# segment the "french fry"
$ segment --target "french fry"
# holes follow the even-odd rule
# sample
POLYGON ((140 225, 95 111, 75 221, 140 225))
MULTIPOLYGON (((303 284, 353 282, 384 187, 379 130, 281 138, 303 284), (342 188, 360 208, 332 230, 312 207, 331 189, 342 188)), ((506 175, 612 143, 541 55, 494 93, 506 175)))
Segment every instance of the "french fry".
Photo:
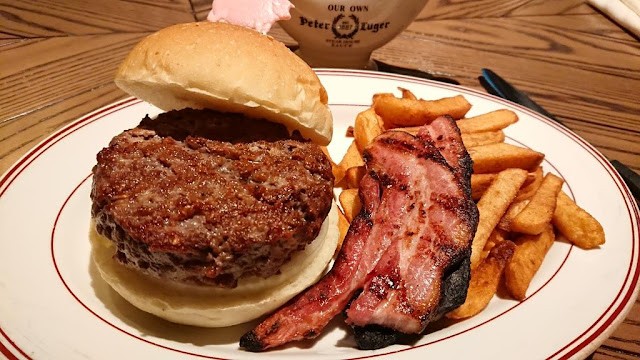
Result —
POLYGON ((338 222, 339 238, 337 246, 335 251, 335 255, 340 250, 345 237, 348 231, 350 224, 342 210, 338 209, 338 222))
POLYGON ((461 136, 463 143, 466 148, 503 142, 505 139, 505 134, 501 129, 496 131, 492 131, 469 133, 462 133, 461 136))
POLYGON ((506 211, 510 203, 512 202, 521 186, 527 178, 527 171, 520 169, 515 168, 505 170, 499 173, 479 201, 477 205, 479 213, 479 220, 476 232, 472 243, 471 266, 472 269, 478 266, 480 262, 482 252, 489 236, 496 226, 506 211))
POLYGON ((413 126, 418 126, 430 123, 433 120, 440 116, 448 115, 456 119, 463 117, 471 107, 470 103, 461 95, 435 100, 416 100, 404 98, 398 98, 390 94, 377 94, 373 99, 373 107, 376 113, 382 118, 385 128, 389 128, 413 126))
POLYGON ((529 200, 525 200, 519 201, 515 200, 509 207, 499 222, 497 226, 500 229, 507 232, 511 231, 511 223, 516 216, 529 204, 529 200))
POLYGON ((360 181, 366 172, 366 168, 363 166, 358 166, 356 167, 352 167, 346 170, 345 174, 346 186, 349 188, 353 188, 358 189, 360 181))
POLYGON ((555 239, 555 235, 551 225, 547 224, 544 231, 537 235, 522 235, 515 240, 516 249, 511 260, 504 270, 505 284, 508 291, 514 299, 522 301, 526 298, 526 293, 531 281, 543 262, 545 256, 555 239))
POLYGON ((528 170, 533 170, 538 167, 544 158, 544 154, 538 152, 530 149, 516 146, 506 143, 497 143, 493 144, 485 145, 469 148, 468 151, 473 161, 473 171, 475 174, 488 173, 496 173, 509 168, 518 168, 528 170))
POLYGON ((409 90, 401 87, 397 88, 400 90, 402 94, 402 98, 407 99, 413 100, 417 100, 417 97, 409 90))
POLYGON ((581 248, 586 249, 590 249, 595 248, 605 243, 605 234, 602 225, 590 214, 581 208, 562 191, 558 195, 557 204, 552 221, 559 233, 572 243, 581 248))
POLYGON ((564 182, 564 180, 551 173, 547 173, 538 189, 529 202, 513 219, 510 224, 511 231, 533 235, 539 234, 546 229, 548 224, 551 222, 556 206, 558 193, 559 193, 564 182))
POLYGON ((495 111, 469 118, 461 119, 457 121, 458 126, 460 129, 461 133, 468 133, 487 132, 501 130, 518 121, 518 117, 513 111, 505 109, 501 109, 495 111))
POLYGON ((350 145, 345 154, 339 165, 346 169, 353 167, 360 166, 364 166, 364 161, 363 161, 361 153, 358 151, 357 146, 354 140, 350 145))
POLYGON ((354 137, 354 127, 352 126, 348 126, 347 131, 346 129, 345 137, 354 137))
MULTIPOLYGON (((471 174, 472 199, 475 201, 479 200, 483 194, 490 185, 497 175, 497 173, 488 173, 484 174, 471 174)), ((542 180, 542 172, 541 168, 537 168, 541 171, 539 175, 537 171, 528 173, 527 178, 518 193, 519 195, 524 188, 528 187, 532 182, 536 181, 538 175, 540 184, 542 180)), ((517 197, 514 201, 522 200, 517 197)))
POLYGON ((342 208, 345 216, 348 222, 351 223, 356 215, 358 214, 361 208, 361 204, 360 199, 358 193, 358 189, 345 189, 340 193, 339 197, 339 201, 342 208))
POLYGON ((498 175, 495 173, 491 173, 487 174, 472 174, 471 178, 472 200, 476 201, 480 199, 482 195, 495 179, 498 175))
POLYGON ((487 240, 481 256, 482 262, 486 258, 493 247, 503 241, 507 239, 507 232, 504 231, 496 227, 492 232, 487 240))
POLYGON ((332 159, 326 146, 320 146, 321 149, 325 154, 330 161, 332 169, 332 172, 334 176, 334 184, 338 184, 343 178, 345 174, 345 169, 335 163, 332 159))
POLYGON ((533 196, 540 186, 543 180, 544 176, 542 167, 538 166, 534 172, 529 173, 530 178, 525 183, 518 193, 514 201, 520 201, 524 200, 529 199, 533 196))
POLYGON ((354 139, 350 145, 347 150, 344 156, 338 165, 345 171, 350 168, 360 166, 364 166, 364 162, 361 154, 358 150, 357 146, 354 139))
POLYGON ((488 304, 496 292, 504 269, 512 258, 516 247, 513 242, 506 240, 501 242, 491 249, 486 259, 476 268, 471 270, 471 275, 467 292, 467 297, 464 304, 446 315, 449 319, 464 319, 475 315, 482 311, 488 304))
POLYGON ((334 185, 337 185, 341 183, 345 177, 346 171, 343 167, 335 164, 332 164, 332 172, 334 176, 334 185))
MULTIPOLYGON (((505 134, 501 129, 496 131, 492 131, 473 133, 462 133, 461 136, 463 143, 466 148, 497 143, 505 141, 505 134)), ((410 127, 401 127, 393 129, 407 132, 415 136, 418 132, 421 127, 419 126, 414 126, 410 127)))
POLYGON ((349 226, 362 207, 358 193, 359 183, 366 173, 362 152, 377 136, 389 129, 404 131, 416 136, 422 126, 443 115, 449 115, 455 119, 461 131, 462 140, 473 161, 473 173, 471 177, 471 194, 478 207, 479 220, 472 244, 471 263, 471 276, 466 302, 445 316, 454 319, 468 318, 482 311, 494 296, 503 279, 505 290, 516 299, 524 300, 531 282, 555 239, 555 230, 577 246, 587 249, 597 247, 605 242, 602 225, 561 191, 563 180, 552 174, 545 175, 541 165, 545 155, 531 149, 506 143, 503 129, 518 121, 517 114, 509 110, 499 110, 463 119, 471 106, 462 95, 436 100, 422 100, 409 90, 399 87, 401 98, 389 93, 374 94, 371 107, 358 114, 350 133, 354 140, 340 163, 332 169, 344 188, 338 199, 343 210, 339 223, 341 238, 345 236, 349 226))
POLYGON ((372 108, 370 108, 356 115, 354 126, 354 137, 358 150, 362 153, 366 147, 372 142, 374 138, 381 134, 384 130, 382 123, 382 121, 372 108))

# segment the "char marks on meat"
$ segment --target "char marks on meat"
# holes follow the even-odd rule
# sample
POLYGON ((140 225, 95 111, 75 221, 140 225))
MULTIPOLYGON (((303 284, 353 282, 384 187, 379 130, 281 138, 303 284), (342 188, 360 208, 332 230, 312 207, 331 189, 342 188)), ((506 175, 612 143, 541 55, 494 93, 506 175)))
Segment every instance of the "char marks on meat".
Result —
POLYGON ((305 291, 242 337, 240 345, 251 351, 259 351, 300 339, 317 337, 331 319, 346 308, 347 322, 353 326, 359 348, 371 349, 386 346, 397 341, 399 333, 421 333, 428 323, 464 302, 469 278, 469 264, 470 246, 478 220, 477 209, 470 197, 471 161, 462 143, 459 131, 453 119, 442 117, 422 129, 416 138, 408 133, 391 131, 381 134, 363 153, 367 171, 360 185, 359 193, 364 207, 353 221, 333 268, 320 282, 305 291))
POLYGON ((110 144, 98 154, 97 165, 93 168, 92 213, 98 232, 117 244, 116 260, 149 275, 181 282, 233 287, 241 276, 253 275, 266 277, 278 273, 280 268, 296 251, 300 251, 317 236, 332 204, 333 177, 330 162, 317 145, 290 139, 286 128, 282 125, 243 118, 239 115, 189 109, 161 114, 156 120, 146 119, 137 127, 114 137, 110 144), (253 139, 255 133, 260 133, 270 141, 253 139))
MULTIPOLYGON (((446 161, 438 150, 435 139, 431 134, 447 128, 448 119, 443 119, 433 124, 438 126, 425 127, 415 139, 403 134, 401 140, 404 146, 423 147, 423 152, 419 155, 421 168, 426 170, 409 185, 415 195, 410 197, 411 205, 401 228, 365 283, 361 294, 353 300, 347 311, 347 323, 360 327, 375 325, 408 334, 421 333, 428 323, 440 315, 439 306, 442 300, 443 282, 448 269, 460 264, 469 254, 469 246, 475 232, 477 218, 475 204, 470 200, 461 180, 456 176, 463 172, 458 165, 466 160, 460 159, 454 146, 447 144, 451 148, 446 161)), ((381 347, 389 344, 368 345, 370 341, 363 343, 362 335, 356 338, 360 347, 381 347)), ((369 151, 385 151, 374 146, 369 151)), ((401 134, 392 134, 396 141, 401 134)))

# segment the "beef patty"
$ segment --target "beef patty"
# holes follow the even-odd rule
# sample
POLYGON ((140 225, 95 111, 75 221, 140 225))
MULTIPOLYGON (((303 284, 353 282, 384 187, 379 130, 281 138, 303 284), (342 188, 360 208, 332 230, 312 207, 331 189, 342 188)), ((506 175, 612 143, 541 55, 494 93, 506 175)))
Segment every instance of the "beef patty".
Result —
POLYGON ((114 241, 117 246, 116 261, 153 276, 189 283, 234 287, 239 277, 251 275, 266 277, 276 274, 284 263, 296 252, 301 250, 317 236, 321 226, 331 207, 333 182, 330 162, 318 146, 292 139, 283 125, 247 119, 239 115, 189 109, 162 114, 156 119, 145 118, 139 126, 116 136, 97 156, 97 165, 93 168, 92 213, 98 233, 114 241))

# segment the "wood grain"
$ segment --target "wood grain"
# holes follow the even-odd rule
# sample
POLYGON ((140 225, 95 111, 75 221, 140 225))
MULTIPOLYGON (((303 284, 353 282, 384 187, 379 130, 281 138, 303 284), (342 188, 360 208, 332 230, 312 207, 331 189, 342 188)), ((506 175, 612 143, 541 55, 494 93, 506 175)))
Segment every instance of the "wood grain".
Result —
POLYGON ((202 20, 206 19, 206 17, 211 8, 212 4, 212 0, 191 0, 191 2, 195 16, 197 20, 202 20))
POLYGON ((3 66, 0 81, 0 140, 2 144, 0 151, 0 169, 4 171, 25 152, 48 134, 67 123, 95 109, 125 96, 113 83, 113 77, 118 65, 130 50, 146 33, 118 34, 26 39, 11 42, 3 46, 2 61, 9 66, 3 66), (46 58, 37 54, 49 54, 46 58))
POLYGON ((491 0, 478 0, 466 1, 443 0, 439 1, 428 1, 418 17, 419 20, 429 19, 433 20, 438 19, 458 19, 481 18, 504 18, 520 16, 560 15, 583 14, 590 14, 595 13, 593 9, 581 0, 554 1, 542 0, 523 0, 513 1, 491 0))
POLYGON ((481 89, 477 81, 481 68, 493 64, 491 68, 528 93, 537 101, 561 119, 570 127, 609 156, 624 161, 636 171, 640 170, 640 151, 636 140, 640 134, 640 103, 636 100, 640 77, 640 46, 631 38, 610 40, 596 26, 596 34, 588 32, 589 18, 599 14, 566 16, 532 16, 507 19, 466 19, 463 24, 456 20, 416 21, 406 31, 373 55, 388 62, 410 64, 406 66, 454 78, 463 85, 481 89), (614 146, 607 144, 613 137, 621 141, 614 146), (415 53, 429 54, 428 57, 416 58, 415 53), (496 36, 495 28, 500 29, 496 36))
POLYGON ((3 52, 3 62, 7 64, 3 69, 3 75, 0 81, 0 125, 19 119, 23 116, 35 111, 40 111, 53 104, 64 101, 70 96, 83 92, 88 92, 95 88, 112 82, 117 67, 127 53, 146 33, 95 35, 72 37, 57 37, 42 39, 26 39, 6 46, 3 52), (36 55, 47 53, 46 57, 36 55))
MULTIPOLYGON (((418 69, 457 80, 464 86, 482 90, 477 79, 481 68, 489 67, 525 91, 608 157, 618 159, 640 172, 640 50, 640 42, 581 0, 433 0, 428 2, 414 23, 393 41, 373 53, 376 58, 395 65, 418 69)), ((0 162, 0 173, 4 172, 22 155, 53 131, 94 110, 127 96, 113 84, 113 75, 118 65, 132 46, 144 36, 171 24, 205 19, 211 5, 211 0, 126 0, 82 1, 29 0, 21 1, 0 0, 0 162)), ((593 355, 593 360, 640 359, 640 303, 636 301, 625 320, 593 355)), ((295 43, 277 24, 269 34, 288 44, 295 43)))
POLYGON ((124 32, 131 32, 152 31, 176 23, 194 21, 189 0, 131 1, 124 0, 108 1, 92 1, 70 0, 65 1, 45 0, 3 1, 0 4, 0 11, 3 17, 2 33, 12 36, 27 37, 46 37, 124 32))

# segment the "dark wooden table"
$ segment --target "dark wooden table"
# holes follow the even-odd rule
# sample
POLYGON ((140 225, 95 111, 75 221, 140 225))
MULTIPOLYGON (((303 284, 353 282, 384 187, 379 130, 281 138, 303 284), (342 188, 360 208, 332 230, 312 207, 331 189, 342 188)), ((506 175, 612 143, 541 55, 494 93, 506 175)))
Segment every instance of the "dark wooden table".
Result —
MULTIPOLYGON (((580 0, 468 0, 464 1, 431 1, 411 26, 394 40, 374 53, 375 58, 396 65, 413 68, 456 79, 464 86, 481 89, 477 80, 481 67, 490 67, 530 95, 608 157, 622 161, 638 172, 640 168, 640 40, 624 31, 608 18, 580 0)), ((142 37, 171 24, 205 19, 210 6, 209 0, 108 0, 91 2, 75 0, 8 1, 0 0, 0 173, 6 171, 17 159, 54 130, 93 110, 127 96, 113 84, 114 71, 125 55, 142 37)), ((637 301, 626 319, 612 335, 593 355, 593 359, 630 359, 640 357, 640 305, 637 301)), ((277 26, 270 34, 288 44, 293 41, 277 26)))

